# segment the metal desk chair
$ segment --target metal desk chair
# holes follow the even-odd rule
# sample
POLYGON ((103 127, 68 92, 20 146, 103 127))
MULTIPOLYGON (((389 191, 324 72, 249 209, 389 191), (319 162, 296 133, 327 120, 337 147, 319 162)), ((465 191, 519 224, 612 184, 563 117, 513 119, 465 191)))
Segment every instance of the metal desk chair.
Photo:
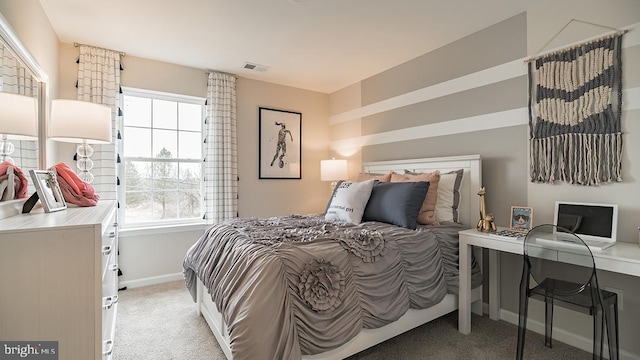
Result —
POLYGON ((519 321, 517 351, 517 360, 523 359, 529 297, 533 297, 545 301, 545 346, 552 348, 553 305, 557 305, 567 308, 584 312, 593 316, 593 359, 602 359, 604 335, 604 330, 606 325, 610 360, 618 360, 618 321, 617 294, 599 289, 596 273, 595 263, 590 249, 576 234, 555 225, 546 224, 535 227, 529 231, 524 241, 524 264, 520 287, 519 321), (535 286, 530 288, 531 279, 535 286))

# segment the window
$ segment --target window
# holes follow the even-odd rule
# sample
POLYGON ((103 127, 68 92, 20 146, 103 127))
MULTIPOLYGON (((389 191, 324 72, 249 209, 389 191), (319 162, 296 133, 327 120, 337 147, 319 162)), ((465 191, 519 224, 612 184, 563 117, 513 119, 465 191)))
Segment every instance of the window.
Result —
POLYGON ((123 92, 123 115, 121 127, 122 137, 120 153, 121 157, 120 171, 121 189, 119 198, 123 225, 143 225, 161 222, 163 224, 196 222, 202 218, 202 126, 204 115, 204 99, 135 89, 125 88, 123 92))

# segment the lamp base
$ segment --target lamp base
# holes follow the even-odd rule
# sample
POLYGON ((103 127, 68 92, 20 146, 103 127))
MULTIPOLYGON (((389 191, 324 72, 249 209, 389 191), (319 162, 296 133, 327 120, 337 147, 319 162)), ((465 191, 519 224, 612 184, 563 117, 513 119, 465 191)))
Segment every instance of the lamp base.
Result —
POLYGON ((6 135, 3 135, 0 139, 0 162, 8 161, 12 164, 15 164, 14 160, 10 156, 15 150, 15 146, 9 141, 7 140, 6 135))
POLYGON ((336 187, 338 182, 336 181, 332 181, 330 184, 330 188, 332 195, 335 190, 335 186, 336 187))
POLYGON ((76 165, 78 170, 77 173, 81 180, 90 183, 95 179, 94 175, 89 171, 93 168, 94 164, 90 157, 94 152, 92 147, 83 140, 83 143, 78 145, 76 152, 78 156, 77 164, 76 165))

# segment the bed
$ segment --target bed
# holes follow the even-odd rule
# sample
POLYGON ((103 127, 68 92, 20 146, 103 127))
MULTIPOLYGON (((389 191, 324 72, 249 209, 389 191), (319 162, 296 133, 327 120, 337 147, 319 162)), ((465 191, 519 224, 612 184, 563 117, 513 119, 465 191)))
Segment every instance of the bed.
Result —
MULTIPOLYGON (((418 225, 415 230, 378 221, 364 221, 358 224, 325 221, 324 215, 295 215, 265 219, 235 219, 211 227, 188 252, 184 264, 185 280, 200 313, 204 317, 228 359, 342 359, 430 321, 457 309, 457 231, 476 226, 479 208, 478 190, 481 186, 481 160, 478 155, 363 163, 363 173, 421 174, 437 170, 441 173, 457 174, 455 201, 457 205, 455 222, 442 221, 438 226, 418 225)), ((472 297, 476 311, 481 311, 482 299, 480 264, 474 260, 472 275, 472 297)))

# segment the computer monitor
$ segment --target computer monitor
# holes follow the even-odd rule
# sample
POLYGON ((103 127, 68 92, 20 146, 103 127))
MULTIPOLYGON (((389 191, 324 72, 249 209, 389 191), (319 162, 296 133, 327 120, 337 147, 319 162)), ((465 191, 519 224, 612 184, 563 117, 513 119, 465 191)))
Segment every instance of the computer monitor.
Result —
POLYGON ((617 204, 607 204, 587 203, 560 201, 556 201, 555 206, 554 223, 556 226, 564 228, 576 234, 584 240, 591 240, 612 242, 616 242, 618 212, 618 208, 617 204))

